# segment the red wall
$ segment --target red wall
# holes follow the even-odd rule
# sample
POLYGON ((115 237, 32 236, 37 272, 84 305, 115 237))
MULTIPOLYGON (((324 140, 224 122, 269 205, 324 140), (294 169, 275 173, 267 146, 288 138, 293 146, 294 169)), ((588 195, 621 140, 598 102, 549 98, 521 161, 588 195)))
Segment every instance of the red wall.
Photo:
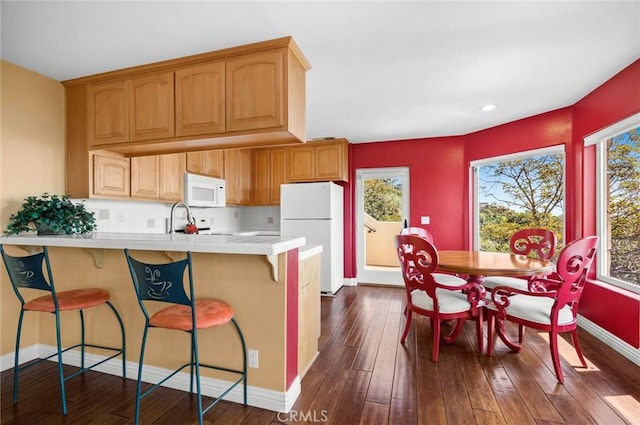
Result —
POLYGON ((421 215, 430 215, 431 224, 424 226, 431 231, 441 249, 457 249, 463 246, 463 235, 460 228, 463 221, 464 205, 466 198, 464 181, 465 175, 462 165, 464 160, 464 137, 446 137, 441 138, 406 140, 402 141, 355 144, 350 145, 350 182, 345 188, 345 198, 349 204, 344 207, 350 211, 345 224, 345 277, 353 277, 357 275, 355 263, 355 216, 352 209, 355 204, 355 169, 408 166, 410 170, 410 224, 419 225, 421 215))
MULTIPOLYGON (((431 223, 428 227, 441 249, 461 249, 470 247, 469 175, 468 166, 470 161, 550 146, 564 145, 566 154, 566 240, 571 241, 582 236, 595 233, 594 160, 593 150, 583 148, 583 137, 640 111, 640 61, 639 59, 574 105, 463 136, 350 145, 350 181, 345 187, 345 277, 355 277, 357 273, 355 265, 354 196, 355 169, 406 166, 410 167, 410 180, 411 224, 419 224, 421 215, 431 215, 431 223)), ((580 308, 582 315, 635 347, 640 347, 640 296, 595 281, 585 289, 580 308)))

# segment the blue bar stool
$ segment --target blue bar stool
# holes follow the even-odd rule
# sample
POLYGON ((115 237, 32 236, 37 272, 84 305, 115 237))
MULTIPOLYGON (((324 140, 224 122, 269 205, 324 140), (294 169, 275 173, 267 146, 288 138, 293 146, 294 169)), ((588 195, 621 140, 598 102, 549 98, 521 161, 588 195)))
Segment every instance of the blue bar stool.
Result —
POLYGON ((123 377, 126 378, 125 335, 123 323, 119 314, 109 300, 110 296, 109 292, 103 289, 95 288, 86 288, 60 291, 56 291, 50 264, 47 247, 43 247, 43 251, 38 253, 26 256, 11 256, 5 252, 1 244, 0 251, 15 293, 20 302, 21 306, 17 330, 15 353, 13 402, 17 404, 18 394, 18 380, 19 372, 49 358, 57 356, 63 415, 67 414, 65 387, 65 381, 81 374, 117 356, 122 356, 123 377), (23 366, 19 367, 19 350, 23 319, 25 311, 55 313, 56 327, 57 352, 49 356, 23 366), (117 348, 85 343, 85 331, 84 310, 107 304, 117 319, 120 327, 122 338, 121 348, 117 348), (81 323, 81 343, 62 349, 61 338, 60 313, 65 311, 79 311, 81 323), (63 374, 62 353, 79 347, 81 354, 81 366, 79 370, 67 376, 63 374), (104 349, 114 353, 110 356, 99 361, 89 366, 85 366, 85 347, 104 349), (26 301, 21 293, 22 289, 32 289, 49 292, 49 294, 26 301))
POLYGON ((130 256, 129 250, 125 248, 125 254, 140 307, 145 318, 145 326, 143 334, 139 365, 136 395, 135 424, 139 423, 141 400, 184 368, 190 367, 190 393, 193 393, 194 373, 195 377, 198 409, 199 425, 203 425, 203 415, 241 382, 243 382, 243 404, 247 406, 247 352, 244 337, 230 305, 217 299, 207 299, 195 300, 191 253, 187 251, 187 259, 161 264, 143 263, 130 256), (142 373, 147 336, 149 328, 159 328, 183 331, 191 334, 191 361, 179 367, 159 382, 142 392, 142 373), (199 356, 197 330, 225 325, 230 322, 233 324, 240 338, 243 356, 241 370, 199 363, 199 356), (207 406, 203 408, 200 380, 200 366, 237 374, 241 376, 207 406), (160 302, 174 304, 158 311, 150 317, 144 302, 160 302), (185 269, 188 270, 188 295, 185 289, 185 269))

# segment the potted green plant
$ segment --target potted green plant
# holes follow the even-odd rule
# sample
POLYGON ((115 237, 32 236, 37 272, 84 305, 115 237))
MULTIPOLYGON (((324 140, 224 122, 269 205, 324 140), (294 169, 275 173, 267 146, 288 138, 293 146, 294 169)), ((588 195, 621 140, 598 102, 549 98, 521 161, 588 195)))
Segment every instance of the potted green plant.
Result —
POLYGON ((20 210, 10 216, 10 220, 5 231, 5 235, 17 234, 36 230, 38 234, 69 234, 90 232, 96 229, 94 213, 87 211, 84 204, 72 202, 67 195, 61 196, 54 194, 45 193, 40 196, 28 196, 22 205, 20 210))

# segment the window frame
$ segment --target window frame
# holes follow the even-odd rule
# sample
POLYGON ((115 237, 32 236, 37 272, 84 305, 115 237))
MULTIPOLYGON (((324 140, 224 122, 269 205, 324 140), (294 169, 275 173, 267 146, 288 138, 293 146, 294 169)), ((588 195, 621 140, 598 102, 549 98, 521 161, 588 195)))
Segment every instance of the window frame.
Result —
POLYGON ((596 227, 596 233, 600 238, 598 250, 598 259, 595 266, 597 280, 604 282, 635 293, 640 293, 640 286, 616 278, 605 274, 605 265, 608 263, 609 255, 607 247, 608 238, 606 214, 607 216, 605 197, 608 196, 607 179, 606 148, 605 144, 607 140, 615 136, 636 128, 640 127, 640 113, 637 113, 587 136, 583 138, 585 147, 595 145, 596 151, 595 171, 596 187, 595 209, 596 227))
POLYGON ((470 199, 471 199, 472 223, 472 250, 479 250, 480 239, 479 212, 479 176, 478 167, 484 165, 536 156, 562 153, 563 159, 563 240, 566 240, 566 206, 567 202, 566 197, 566 149, 564 144, 507 154, 493 157, 470 161, 469 165, 470 171, 470 175, 472 179, 470 199))

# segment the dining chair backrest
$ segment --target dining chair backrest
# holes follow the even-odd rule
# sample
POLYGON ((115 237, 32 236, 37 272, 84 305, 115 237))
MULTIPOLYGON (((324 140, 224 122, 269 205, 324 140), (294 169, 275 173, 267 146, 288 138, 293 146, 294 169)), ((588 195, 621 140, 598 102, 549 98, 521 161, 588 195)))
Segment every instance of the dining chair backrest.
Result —
POLYGON ((510 240, 510 249, 515 254, 530 256, 536 256, 538 259, 547 260, 551 259, 555 253, 557 242, 555 234, 551 231, 543 228, 526 228, 518 231, 513 234, 510 240))
POLYGON ((434 241, 432 234, 427 230, 423 228, 419 227, 406 227, 408 228, 403 228, 400 233, 402 235, 417 235, 421 237, 426 238, 433 245, 434 241))
POLYGON ((582 293, 590 267, 595 257, 596 252, 599 240, 598 236, 589 236, 574 241, 565 246, 560 252, 557 264, 557 274, 562 279, 562 283, 558 291, 556 307, 561 308, 567 304, 571 304, 574 311, 574 315, 577 314, 577 303, 582 293))
POLYGON ((395 244, 402 271, 406 289, 410 292, 416 289, 422 290, 428 293, 431 298, 435 298, 435 293, 436 283, 432 275, 436 268, 438 263, 438 254, 436 248, 427 239, 414 234, 401 235, 395 236, 395 244))

